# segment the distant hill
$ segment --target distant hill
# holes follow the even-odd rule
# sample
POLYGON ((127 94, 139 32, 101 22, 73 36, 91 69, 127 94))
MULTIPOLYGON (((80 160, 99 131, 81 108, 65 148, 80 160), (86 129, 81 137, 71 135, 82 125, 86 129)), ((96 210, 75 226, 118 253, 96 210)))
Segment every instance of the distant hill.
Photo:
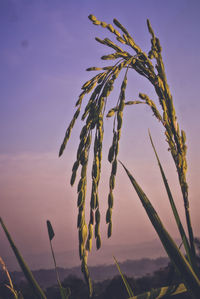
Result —
MULTIPOLYGON (((89 258, 89 266, 104 265, 108 265, 113 264, 113 255, 116 256, 117 260, 121 262, 128 260, 138 260, 144 258, 157 259, 155 258, 166 256, 166 254, 159 239, 150 241, 136 244, 123 244, 108 245, 103 243, 101 249, 97 253, 95 249, 90 253, 89 258)), ((46 252, 38 254, 27 254, 22 252, 24 258, 27 263, 32 270, 45 269, 51 269, 53 266, 53 262, 50 250, 46 252)), ((80 261, 77 247, 73 250, 69 250, 62 252, 55 252, 57 265, 62 268, 72 268, 80 265, 80 261)), ((10 256, 6 256, 5 254, 1 254, 1 256, 5 262, 9 271, 20 271, 20 269, 14 254, 10 256)))
MULTIPOLYGON (((123 273, 130 277, 139 277, 143 276, 147 274, 151 274, 158 269, 166 267, 169 261, 165 256, 160 258, 154 259, 145 258, 138 260, 127 260, 123 262, 119 263, 121 269, 123 273)), ((116 266, 113 264, 111 265, 106 265, 92 266, 89 268, 91 276, 94 281, 102 281, 108 279, 110 279, 119 274, 116 266)), ((34 276, 40 283, 41 287, 45 288, 56 284, 56 278, 54 269, 42 269, 33 271, 34 276)), ((59 268, 59 274, 62 281, 67 277, 71 275, 83 278, 80 268, 80 266, 76 267, 70 268, 69 269, 59 268)), ((16 284, 25 279, 22 272, 16 271, 10 273, 13 280, 16 284)), ((1 270, 0 275, 2 282, 5 276, 1 270)))

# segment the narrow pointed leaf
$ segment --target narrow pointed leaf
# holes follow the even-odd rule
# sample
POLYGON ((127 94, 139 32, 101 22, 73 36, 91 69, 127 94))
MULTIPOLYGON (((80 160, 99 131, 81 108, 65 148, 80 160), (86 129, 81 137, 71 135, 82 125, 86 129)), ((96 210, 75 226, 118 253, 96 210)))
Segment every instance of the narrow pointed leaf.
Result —
POLYGON ((149 131, 149 135, 152 146, 158 163, 162 177, 164 183, 168 196, 171 207, 175 218, 176 222, 178 228, 184 245, 188 258, 191 264, 191 251, 189 243, 187 238, 182 224, 173 198, 170 188, 165 175, 163 168, 161 164, 157 153, 150 133, 149 131))
POLYGON ((178 295, 176 294, 186 293, 187 291, 187 290, 184 285, 185 284, 180 284, 177 286, 170 286, 154 289, 148 292, 143 293, 139 295, 132 297, 128 298, 131 299, 148 299, 152 298, 157 299, 161 298, 167 295, 169 296, 178 295))
POLYGON ((66 299, 70 299, 69 298, 71 294, 71 292, 70 288, 62 288, 62 298, 66 299))
POLYGON ((193 255, 192 252, 189 242, 182 224, 172 195, 171 191, 164 172, 163 168, 161 164, 157 153, 151 136, 150 132, 149 130, 149 135, 152 146, 158 163, 161 173, 162 177, 168 196, 171 207, 180 233, 185 250, 189 261, 192 266, 193 270, 194 270, 198 277, 200 277, 200 271, 197 266, 196 260, 193 255))
POLYGON ((71 293, 70 289, 68 288, 66 289, 61 286, 59 287, 60 289, 61 299, 68 299, 70 297, 71 293))
POLYGON ((59 275, 56 263, 55 255, 53 249, 52 243, 51 242, 55 235, 53 228, 50 221, 48 219, 47 221, 47 227, 50 243, 51 251, 54 263, 54 266, 56 275, 59 288, 61 297, 63 299, 68 299, 69 295, 69 292, 66 292, 66 289, 62 287, 62 285, 60 281, 59 275))
POLYGON ((192 268, 175 243, 163 225, 157 213, 149 200, 141 188, 122 162, 120 162, 124 168, 141 201, 143 206, 145 209, 148 216, 158 235, 168 255, 174 265, 184 281, 184 283, 193 298, 199 298, 200 290, 200 282, 198 278, 192 268))
POLYGON ((5 233, 12 249, 22 270, 25 276, 34 292, 37 296, 37 298, 47 299, 46 298, 46 296, 38 284, 33 275, 31 271, 21 255, 10 235, 2 219, 0 217, 0 222, 5 233))
POLYGON ((133 297, 134 295, 132 290, 129 284, 128 283, 127 279, 126 278, 123 274, 117 261, 115 257, 113 255, 114 260, 119 272, 121 277, 123 281, 129 296, 129 297, 133 297))

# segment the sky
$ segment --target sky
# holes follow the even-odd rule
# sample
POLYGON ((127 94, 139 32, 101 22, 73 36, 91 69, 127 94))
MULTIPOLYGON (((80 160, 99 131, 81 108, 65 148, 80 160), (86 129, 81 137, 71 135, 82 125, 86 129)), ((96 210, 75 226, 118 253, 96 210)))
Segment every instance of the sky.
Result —
MULTIPOLYGON (((186 131, 188 150, 188 170, 189 194, 192 220, 195 236, 199 236, 199 174, 200 162, 199 153, 200 149, 199 136, 200 123, 199 118, 200 104, 199 97, 200 37, 199 33, 200 23, 199 14, 200 4, 198 0, 171 0, 167 1, 153 0, 103 0, 99 1, 89 0, 56 0, 0 0, 0 93, 0 214, 22 254, 27 255, 50 254, 45 220, 50 219, 55 231, 54 248, 57 253, 71 250, 78 258, 78 241, 76 225, 77 210, 76 205, 76 185, 72 188, 69 182, 79 140, 79 133, 83 123, 78 121, 73 131, 67 147, 62 157, 58 158, 59 148, 64 136, 65 131, 75 111, 74 106, 81 91, 81 87, 93 74, 85 71, 87 67, 108 65, 99 58, 111 51, 98 43, 93 38, 113 37, 107 30, 93 25, 88 18, 88 14, 94 14, 99 20, 112 23, 113 18, 117 18, 129 31, 141 48, 148 53, 150 49, 150 39, 145 20, 149 18, 156 34, 159 38, 163 49, 163 58, 169 85, 172 93, 180 127, 186 131)), ((150 129, 184 223, 183 204, 178 184, 176 171, 167 146, 161 126, 154 118, 149 108, 142 105, 126 109, 120 148, 119 157, 130 170, 151 200, 166 227, 175 239, 179 237, 148 136, 148 129, 150 129)), ((106 232, 105 215, 107 206, 108 182, 110 167, 107 156, 112 136, 112 120, 106 120, 102 177, 100 188, 101 232, 103 246, 132 246, 133 250, 136 245, 158 239, 136 194, 122 168, 118 167, 113 215, 113 237, 107 241, 106 232)), ((146 93, 157 103, 156 95, 148 82, 132 71, 128 79, 127 100, 137 100, 139 92, 146 93)), ((8 262, 13 255, 2 229, 0 229, 0 255, 8 262)), ((113 107, 121 84, 116 82, 116 87, 109 101, 108 109, 113 107)), ((98 265, 98 252, 95 252, 95 260, 98 265)), ((89 194, 86 202, 89 207, 89 194)), ((67 262, 62 267, 69 266, 67 262)), ((89 188, 90 174, 88 173, 89 188)))

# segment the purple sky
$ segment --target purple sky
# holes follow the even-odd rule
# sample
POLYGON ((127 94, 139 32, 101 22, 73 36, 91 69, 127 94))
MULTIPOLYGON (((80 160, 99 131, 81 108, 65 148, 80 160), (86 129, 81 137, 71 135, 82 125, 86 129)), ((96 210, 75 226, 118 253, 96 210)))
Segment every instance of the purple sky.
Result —
MULTIPOLYGON (((188 175, 191 212, 195 235, 199 235, 199 172, 200 165, 199 120, 200 102, 199 98, 200 38, 199 32, 200 24, 199 14, 200 2, 187 0, 162 1, 158 0, 105 0, 98 1, 90 0, 47 1, 4 0, 0 1, 0 91, 0 205, 1 215, 16 243, 23 254, 36 254, 50 251, 46 230, 46 219, 51 220, 56 234, 54 247, 57 252, 72 250, 77 254, 76 205, 76 186, 72 189, 69 183, 71 171, 79 139, 79 133, 82 123, 78 121, 63 157, 58 158, 58 152, 67 126, 74 112, 74 105, 80 92, 81 87, 93 74, 85 72, 86 67, 106 65, 99 58, 110 50, 94 41, 94 37, 113 37, 108 31, 93 25, 86 17, 91 13, 101 20, 111 23, 114 16, 127 28, 137 43, 147 52, 150 48, 150 39, 145 20, 149 18, 155 31, 161 42, 168 81, 172 92, 180 126, 186 131, 188 148, 188 175)), ((179 208, 183 216, 183 208, 175 168, 168 152, 161 127, 152 116, 148 108, 142 105, 127 109, 122 134, 119 157, 134 175, 160 214, 162 220, 174 237, 178 237, 153 152, 148 137, 148 127, 150 129, 179 208)), ((107 161, 107 155, 112 136, 111 121, 106 120, 105 147, 103 165, 100 205, 102 210, 102 241, 111 244, 127 244, 132 245, 157 238, 155 233, 138 199, 123 170, 119 167, 113 215, 114 226, 112 240, 106 240, 105 212, 107 205, 109 163, 107 161)), ((138 92, 147 93, 153 100, 158 101, 149 83, 131 71, 128 83, 127 100, 138 99, 138 92)), ((5 256, 12 254, 4 234, 0 228, 0 255, 5 256)), ((108 109, 113 107, 119 91, 119 84, 111 97, 108 109)))

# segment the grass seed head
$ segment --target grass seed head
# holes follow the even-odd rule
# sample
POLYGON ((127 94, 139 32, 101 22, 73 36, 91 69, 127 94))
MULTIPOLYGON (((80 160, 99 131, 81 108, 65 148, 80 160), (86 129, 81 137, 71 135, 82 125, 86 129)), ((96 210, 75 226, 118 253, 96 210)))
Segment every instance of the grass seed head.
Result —
POLYGON ((102 70, 102 68, 96 67, 89 67, 91 68, 87 68, 86 71, 97 71, 102 70))
POLYGON ((79 255, 81 261, 84 254, 84 247, 79 241, 79 255))
POLYGON ((116 108, 114 108, 110 110, 109 111, 106 116, 108 118, 113 116, 114 114, 115 116, 116 108))
POLYGON ((77 206, 80 207, 83 203, 85 199, 85 194, 84 190, 81 190, 78 195, 77 206))
POLYGON ((89 239, 92 239, 93 233, 93 226, 90 222, 89 227, 89 233, 88 236, 89 234, 89 239))
POLYGON ((87 249, 90 253, 92 249, 92 239, 87 239, 86 246, 86 251, 87 249))
POLYGON ((82 166, 87 163, 88 157, 88 153, 86 149, 82 151, 80 157, 80 162, 82 166))
POLYGON ((111 163, 113 161, 114 157, 114 145, 112 145, 109 150, 108 159, 109 162, 111 163))
POLYGON ((115 186, 115 176, 112 174, 111 174, 109 182, 110 189, 113 190, 115 186))
POLYGON ((126 27, 123 27, 121 23, 115 18, 114 17, 113 22, 114 24, 123 31, 126 35, 130 36, 128 32, 125 28, 126 27))
POLYGON ((95 209, 96 207, 96 193, 92 192, 91 197, 90 205, 91 209, 95 209))
POLYGON ((110 208, 108 208, 106 215, 106 223, 110 223, 112 219, 112 209, 110 208))
POLYGON ((97 250, 99 250, 101 246, 101 238, 99 234, 98 234, 96 238, 96 246, 97 250))
POLYGON ((112 174, 115 175, 116 175, 117 169, 117 160, 115 159, 112 164, 112 174))
POLYGON ((81 173, 81 178, 85 178, 86 177, 87 169, 87 164, 85 164, 82 166, 81 173))
POLYGON ((94 15, 90 14, 88 17, 92 22, 96 21, 97 19, 94 15))
POLYGON ((77 219, 77 227, 81 229, 83 227, 84 223, 85 215, 83 210, 80 210, 80 207, 79 210, 79 211, 77 219))
POLYGON ((113 206, 113 195, 112 190, 111 190, 108 196, 108 204, 109 208, 111 208, 112 210, 113 206))
POLYGON ((96 20, 92 22, 94 23, 92 24, 97 25, 101 25, 101 21, 97 20, 96 20))
POLYGON ((93 226, 94 222, 94 213, 92 209, 90 211, 90 224, 92 224, 93 226))
POLYGON ((95 237, 96 239, 99 234, 99 223, 96 223, 95 226, 95 237))
POLYGON ((126 44, 126 41, 120 36, 116 38, 118 39, 117 40, 123 44, 126 44))
POLYGON ((86 178, 80 178, 77 188, 77 192, 80 192, 81 188, 82 190, 86 184, 86 178))
POLYGON ((73 171, 71 176, 70 183, 72 187, 74 183, 76 178, 76 171, 73 171))
POLYGON ((114 28, 114 33, 117 37, 121 37, 121 35, 119 31, 115 29, 114 28))
POLYGON ((107 23, 105 22, 101 22, 101 26, 104 28, 108 27, 107 26, 107 23))
POLYGON ((112 223, 111 221, 108 225, 108 229, 107 234, 108 238, 110 238, 112 234, 112 223))
POLYGON ((109 25, 108 23, 107 28, 111 33, 114 33, 115 29, 114 28, 110 23, 109 25))
POLYGON ((100 212, 98 208, 97 209, 95 213, 95 221, 96 223, 100 223, 100 212))
POLYGON ((123 116, 123 112, 121 111, 119 111, 117 115, 117 130, 119 131, 120 130, 122 126, 123 116))

